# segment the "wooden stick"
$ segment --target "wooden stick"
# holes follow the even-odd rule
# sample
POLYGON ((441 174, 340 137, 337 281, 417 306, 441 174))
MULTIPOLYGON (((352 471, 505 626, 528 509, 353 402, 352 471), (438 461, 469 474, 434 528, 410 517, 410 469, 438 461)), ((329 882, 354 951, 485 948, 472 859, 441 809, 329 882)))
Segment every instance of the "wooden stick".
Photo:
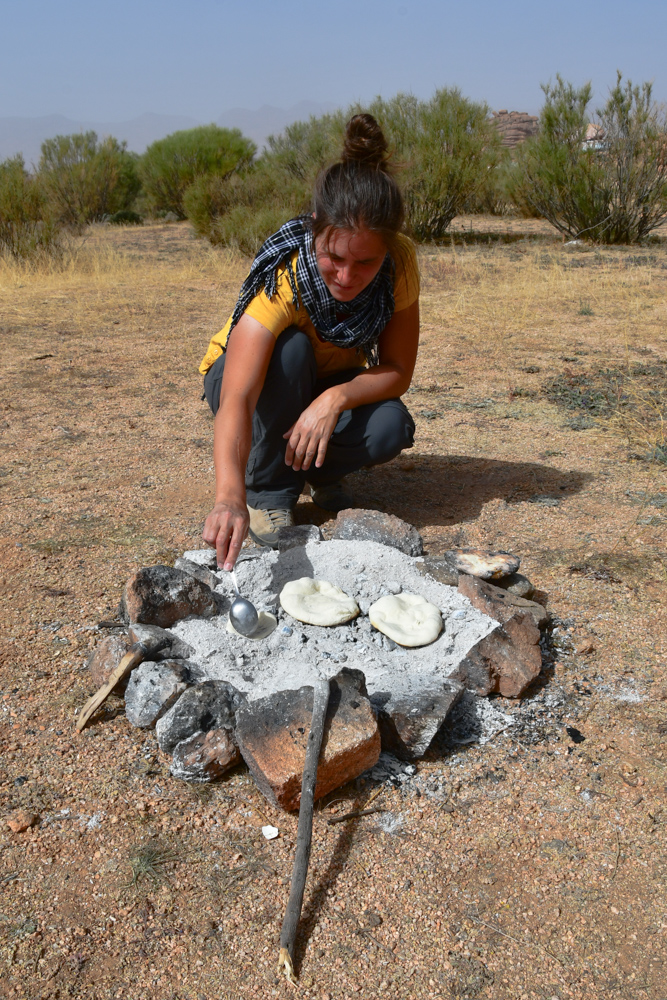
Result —
POLYGON ((371 807, 373 808, 362 810, 353 810, 338 817, 331 818, 327 820, 327 825, 332 826, 346 821, 353 818, 358 818, 381 812, 387 811, 382 807, 371 807))
POLYGON ((288 902, 281 930, 278 971, 284 971, 284 975, 291 984, 296 985, 297 981, 293 964, 295 943, 301 912, 311 850, 314 801, 318 765, 331 686, 327 680, 320 680, 314 686, 312 715, 303 774, 294 865, 288 902))
POLYGON ((76 732, 81 732, 90 718, 104 702, 118 683, 133 669, 146 659, 168 645, 170 640, 166 638, 151 642, 137 642, 133 644, 112 673, 107 682, 85 704, 78 717, 75 729, 76 732))

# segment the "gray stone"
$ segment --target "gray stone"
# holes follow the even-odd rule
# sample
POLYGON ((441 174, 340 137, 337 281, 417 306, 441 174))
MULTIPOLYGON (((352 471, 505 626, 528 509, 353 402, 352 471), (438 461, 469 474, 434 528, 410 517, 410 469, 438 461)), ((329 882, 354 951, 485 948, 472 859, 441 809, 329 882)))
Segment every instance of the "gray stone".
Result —
POLYGON ((203 566, 184 557, 178 557, 174 564, 174 568, 183 571, 208 587, 213 591, 220 583, 220 579, 214 572, 205 566, 203 566))
POLYGON ((442 557, 428 556, 421 562, 417 563, 419 570, 422 574, 427 575, 444 585, 456 587, 458 583, 459 572, 456 566, 455 560, 451 554, 446 552, 442 557))
POLYGON ((522 574, 517 572, 496 581, 495 585, 518 597, 528 600, 532 599, 535 592, 535 588, 529 579, 522 574))
POLYGON ((304 546, 311 541, 320 541, 322 537, 320 529, 317 525, 308 524, 283 527, 279 530, 277 539, 274 547, 279 551, 285 551, 297 546, 304 546))
POLYGON ((332 537, 336 539, 359 541, 372 541, 392 547, 410 556, 422 555, 423 543, 421 536, 415 527, 393 515, 374 510, 354 509, 346 509, 338 514, 333 528, 332 537))
POLYGON ((465 691, 464 685, 456 680, 447 679, 423 688, 409 696, 378 692, 371 695, 371 702, 377 714, 383 752, 389 752, 404 760, 412 760, 423 756, 465 691))
MULTIPOLYGON (((299 809, 302 777, 313 706, 313 688, 305 686, 296 691, 281 691, 265 698, 250 702, 239 710, 235 735, 242 754, 259 788, 269 801, 287 810, 299 809)), ((376 763, 380 752, 380 737, 377 722, 369 701, 362 671, 343 668, 330 682, 330 698, 317 774, 316 799, 351 780, 376 763)))
POLYGON ((187 689, 169 711, 159 719, 156 725, 156 732, 159 746, 164 752, 171 753, 176 745, 197 733, 222 728, 235 728, 237 711, 247 698, 227 681, 210 681, 205 681, 187 689))
POLYGON ((174 748, 170 772, 175 777, 185 781, 202 783, 216 781, 241 761, 241 754, 233 739, 233 733, 229 728, 213 729, 206 733, 200 732, 177 744, 174 748))
POLYGON ((171 659, 187 659, 194 653, 194 648, 169 631, 154 625, 131 624, 128 628, 128 636, 131 643, 140 641, 167 640, 169 644, 150 658, 157 661, 171 659))
POLYGON ((138 570, 130 577, 125 586, 121 603, 121 608, 130 623, 151 624, 166 628, 178 621, 191 615, 209 617, 217 613, 217 604, 211 589, 180 570, 163 565, 156 565, 138 570))
POLYGON ((160 717, 164 715, 185 690, 190 682, 190 676, 184 660, 167 660, 162 662, 146 661, 133 670, 125 692, 125 709, 127 718, 132 726, 145 728, 153 726, 160 717))
POLYGON ((184 551, 182 558, 213 571, 217 569, 217 559, 216 550, 212 548, 205 548, 201 549, 184 551))

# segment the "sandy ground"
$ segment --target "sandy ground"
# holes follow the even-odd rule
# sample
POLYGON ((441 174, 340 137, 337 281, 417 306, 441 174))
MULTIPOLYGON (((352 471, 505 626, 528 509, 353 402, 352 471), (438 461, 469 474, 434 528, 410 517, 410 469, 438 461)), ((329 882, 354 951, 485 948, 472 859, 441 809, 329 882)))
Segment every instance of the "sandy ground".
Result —
MULTIPOLYGON (((498 998, 521 999, 665 998, 667 733, 665 528, 667 473, 665 442, 667 252, 660 240, 640 248, 565 247, 542 222, 459 220, 451 245, 421 250, 423 332, 417 371, 406 400, 419 424, 416 447, 389 465, 352 477, 358 504, 392 512, 417 525, 431 554, 458 543, 501 547, 522 555, 522 570, 548 594, 554 621, 542 678, 520 705, 496 699, 515 723, 484 745, 444 740, 403 784, 356 783, 330 796, 318 810, 298 958, 301 996, 316 998, 498 998), (330 827, 326 818, 365 803, 381 787, 374 804, 387 811, 330 827)), ((206 248, 181 225, 92 231, 59 271, 0 269, 2 465, 0 469, 0 750, 0 996, 27 998, 263 998, 291 996, 293 990, 275 975, 277 940, 290 877, 297 820, 270 808, 242 769, 220 785, 197 789, 173 780, 151 734, 131 729, 115 696, 80 737, 73 735, 73 716, 92 691, 84 659, 105 633, 96 623, 113 616, 123 583, 134 567, 165 561, 196 545, 212 497, 211 424, 195 369, 210 337, 229 313, 248 262, 206 248), (3 818, 22 807, 42 817, 33 830, 12 834, 3 818), (265 844, 258 829, 268 820, 280 828, 280 838, 265 844)), ((297 519, 322 523, 326 518, 303 496, 297 519)))

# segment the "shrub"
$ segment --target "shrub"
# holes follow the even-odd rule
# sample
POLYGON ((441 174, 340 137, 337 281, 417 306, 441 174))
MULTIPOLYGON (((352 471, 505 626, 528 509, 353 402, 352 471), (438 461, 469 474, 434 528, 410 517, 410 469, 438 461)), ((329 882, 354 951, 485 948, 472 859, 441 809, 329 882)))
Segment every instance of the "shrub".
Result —
POLYGON ((400 94, 388 102, 377 98, 369 110, 379 121, 397 157, 403 164, 401 179, 405 199, 407 222, 413 236, 420 241, 442 239, 452 219, 488 184, 489 171, 498 163, 500 156, 500 139, 490 123, 486 105, 468 100, 456 88, 437 90, 429 101, 423 102, 411 95, 400 94))
POLYGON ((150 207, 157 213, 174 212, 179 219, 187 216, 183 200, 187 188, 202 177, 216 176, 223 178, 248 167, 256 153, 256 146, 237 129, 224 129, 212 124, 174 133, 151 144, 141 158, 139 168, 150 207))
POLYGON ((254 255, 263 241, 289 219, 307 210, 310 199, 310 187, 277 166, 270 157, 263 157, 242 175, 234 174, 226 178, 214 177, 201 178, 188 188, 184 197, 184 207, 196 233, 209 239, 211 243, 227 246, 249 255, 254 255))
POLYGON ((543 85, 545 103, 540 116, 540 133, 519 148, 510 179, 510 192, 518 208, 538 212, 569 238, 583 237, 603 243, 631 243, 643 239, 667 217, 667 139, 664 116, 653 101, 651 84, 634 85, 628 80, 624 85, 620 72, 605 105, 596 112, 600 138, 592 143, 586 141, 591 97, 591 83, 578 89, 558 76, 555 85, 543 85))
POLYGON ((0 250, 22 261, 43 253, 50 254, 60 249, 61 227, 50 211, 44 192, 37 178, 26 171, 23 156, 19 155, 0 163, 0 250))
POLYGON ((137 169, 138 156, 127 151, 125 144, 112 137, 108 137, 98 142, 97 134, 93 131, 65 136, 59 135, 42 143, 39 174, 54 211, 64 224, 77 227, 131 207, 140 187, 137 169))
POLYGON ((136 212, 128 209, 124 209, 116 212, 108 217, 107 222, 114 225, 142 225, 143 221, 142 216, 136 212))

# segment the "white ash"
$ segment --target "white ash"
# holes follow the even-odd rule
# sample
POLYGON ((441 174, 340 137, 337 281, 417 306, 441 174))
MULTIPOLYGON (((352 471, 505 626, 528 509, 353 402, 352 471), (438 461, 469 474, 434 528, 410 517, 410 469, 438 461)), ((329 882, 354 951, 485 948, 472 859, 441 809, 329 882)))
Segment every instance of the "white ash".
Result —
MULTIPOLYGON (((254 641, 226 632, 227 614, 232 588, 226 573, 220 573, 221 583, 215 592, 223 597, 222 614, 208 619, 194 618, 178 622, 170 630, 194 647, 192 659, 198 663, 207 679, 227 680, 253 700, 282 689, 296 689, 318 677, 331 677, 344 666, 363 670, 369 693, 387 692, 409 696, 449 675, 476 642, 493 630, 497 623, 472 607, 457 590, 421 574, 416 560, 393 548, 369 541, 312 541, 282 552, 264 549, 237 563, 236 573, 241 594, 262 610, 274 613, 278 619, 277 629, 266 640, 254 641), (428 646, 405 650, 374 629, 365 613, 370 605, 382 595, 400 590, 421 595, 441 609, 444 629, 438 639, 428 646), (326 579, 356 599, 363 613, 351 623, 330 628, 306 625, 290 617, 280 606, 278 597, 286 582, 303 577, 326 579)), ((205 564, 211 557, 211 550, 185 552, 185 558, 205 564)))

